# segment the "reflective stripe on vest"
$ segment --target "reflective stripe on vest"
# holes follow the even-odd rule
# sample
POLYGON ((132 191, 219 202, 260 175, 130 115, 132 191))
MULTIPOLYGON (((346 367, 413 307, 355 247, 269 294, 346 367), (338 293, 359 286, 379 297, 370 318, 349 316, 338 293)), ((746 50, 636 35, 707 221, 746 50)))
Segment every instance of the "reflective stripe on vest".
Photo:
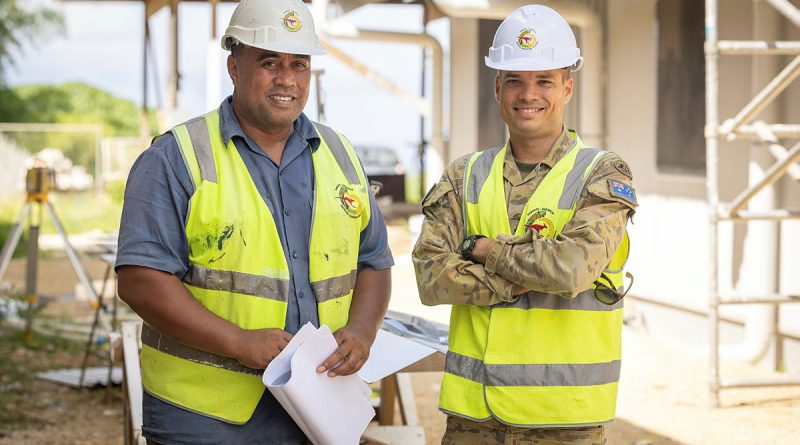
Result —
MULTIPOLYGON (((589 289, 570 299, 540 292, 529 292, 514 302, 487 307, 454 304, 451 314, 449 345, 440 397, 440 409, 451 414, 478 420, 494 417, 508 424, 527 427, 554 427, 596 425, 611 421, 614 417, 621 356, 622 301, 610 307, 596 300, 593 289, 589 289)), ((520 235, 529 230, 537 230, 541 236, 555 238, 572 217, 588 176, 598 161, 607 152, 584 145, 575 133, 575 143, 544 178, 526 204, 514 234, 520 235)), ((503 173, 507 147, 496 147, 473 155, 467 164, 463 188, 463 210, 466 234, 480 234, 492 237, 512 233, 508 218, 503 173)))
MULTIPOLYGON (((190 267, 182 281, 194 298, 208 310, 244 329, 285 328, 290 278, 289 269, 272 214, 257 189, 232 140, 225 144, 220 133, 218 112, 214 111, 171 129, 196 190, 190 199, 186 227, 190 267)), ((311 153, 315 177, 312 231, 309 246, 309 277, 316 298, 320 323, 327 324, 334 332, 346 324, 356 276, 360 234, 370 219, 366 180, 353 148, 331 128, 314 124, 321 137, 320 147, 311 153)), ((265 389, 260 377, 263 371, 247 367, 233 359, 204 351, 182 344, 145 325, 142 332, 143 347, 141 357, 144 387, 156 397, 198 413, 232 423, 244 423, 250 418, 265 389)))

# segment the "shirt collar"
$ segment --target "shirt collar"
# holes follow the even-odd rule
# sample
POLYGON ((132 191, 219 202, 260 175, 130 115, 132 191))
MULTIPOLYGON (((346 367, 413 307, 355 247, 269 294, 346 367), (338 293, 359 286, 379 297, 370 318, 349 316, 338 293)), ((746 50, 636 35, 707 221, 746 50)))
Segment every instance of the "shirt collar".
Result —
MULTIPOLYGON (((221 104, 219 109, 220 133, 226 146, 234 136, 238 136, 244 140, 248 139, 241 127, 232 107, 232 96, 228 96, 221 104)), ((298 137, 307 142, 312 151, 316 151, 320 144, 320 138, 311 120, 303 113, 294 121, 294 131, 293 135, 298 137)))
MULTIPOLYGON (((574 131, 564 128, 559 136, 554 143, 545 157, 540 163, 542 167, 546 166, 548 170, 541 170, 546 171, 553 168, 558 161, 566 154, 576 141, 577 135, 574 131)), ((526 178, 522 178, 520 174, 511 150, 507 149, 505 154, 504 165, 504 176, 516 186, 526 178)))

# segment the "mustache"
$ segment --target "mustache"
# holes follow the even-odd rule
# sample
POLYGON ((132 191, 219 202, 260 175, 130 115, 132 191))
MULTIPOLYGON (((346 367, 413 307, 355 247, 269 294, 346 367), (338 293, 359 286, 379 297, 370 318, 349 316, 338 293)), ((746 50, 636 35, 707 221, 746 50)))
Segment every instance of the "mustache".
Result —
POLYGON ((271 91, 267 93, 267 96, 278 95, 285 96, 298 97, 299 94, 295 91, 287 90, 274 90, 276 91, 271 91))

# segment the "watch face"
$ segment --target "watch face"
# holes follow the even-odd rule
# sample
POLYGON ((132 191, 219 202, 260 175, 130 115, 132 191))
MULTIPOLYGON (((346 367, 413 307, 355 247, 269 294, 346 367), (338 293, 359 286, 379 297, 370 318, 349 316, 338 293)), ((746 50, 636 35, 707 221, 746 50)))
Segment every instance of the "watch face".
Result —
POLYGON ((460 249, 462 253, 466 252, 470 250, 473 242, 473 238, 467 238, 463 240, 461 245, 461 249, 460 249))

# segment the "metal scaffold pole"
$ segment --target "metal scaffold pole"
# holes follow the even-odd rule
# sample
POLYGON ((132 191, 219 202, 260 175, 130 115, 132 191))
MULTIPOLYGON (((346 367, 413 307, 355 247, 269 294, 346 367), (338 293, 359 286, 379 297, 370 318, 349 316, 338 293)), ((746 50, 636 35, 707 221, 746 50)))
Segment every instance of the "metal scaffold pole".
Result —
MULTIPOLYGON (((800 125, 792 123, 769 123, 753 120, 777 99, 800 74, 800 42, 759 40, 757 35, 750 41, 735 41, 719 40, 718 0, 705 0, 706 123, 705 128, 706 154, 706 177, 709 224, 709 375, 710 402, 713 407, 720 407, 720 390, 727 388, 759 387, 785 385, 800 385, 800 378, 789 376, 726 380, 720 377, 720 320, 719 309, 721 305, 771 304, 773 325, 770 334, 774 344, 776 371, 781 369, 783 361, 783 336, 779 324, 779 308, 781 304, 800 302, 800 296, 760 290, 756 292, 739 291, 729 295, 721 295, 719 283, 719 222, 745 223, 756 221, 778 222, 791 219, 800 219, 800 210, 772 208, 765 209, 753 204, 758 193, 773 186, 782 177, 800 178, 800 168, 796 163, 800 156, 800 143, 789 149, 780 144, 780 139, 800 139, 800 125), (759 91, 754 91, 753 98, 732 118, 720 123, 720 67, 719 58, 723 56, 797 56, 781 70, 759 91), (738 139, 759 141, 754 150, 763 150, 774 158, 775 163, 749 179, 749 185, 729 203, 720 203, 720 143, 722 139, 732 141, 738 139)), ((787 0, 767 0, 754 6, 768 5, 777 10, 788 23, 800 26, 800 10, 787 0)), ((755 35, 757 18, 753 13, 755 35)), ((779 270, 780 260, 778 255, 777 264, 779 270)))
POLYGON ((711 403, 714 408, 719 405, 718 389, 719 373, 718 352, 719 348, 718 307, 718 217, 717 212, 719 204, 718 181, 718 91, 719 81, 718 66, 717 0, 706 0, 705 29, 706 93, 706 124, 705 129, 706 151, 706 176, 709 219, 709 309, 710 381, 711 403))

